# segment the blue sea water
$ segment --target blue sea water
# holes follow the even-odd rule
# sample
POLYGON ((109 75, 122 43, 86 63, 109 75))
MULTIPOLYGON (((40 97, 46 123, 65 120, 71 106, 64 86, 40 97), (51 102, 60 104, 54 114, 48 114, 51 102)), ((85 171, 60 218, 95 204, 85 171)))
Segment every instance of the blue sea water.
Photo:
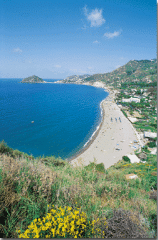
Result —
MULTIPOLYGON (((37 157, 38 156, 49 156, 53 155, 65 159, 70 157, 80 150, 90 138, 97 127, 101 120, 101 115, 100 102, 109 95, 102 89, 84 85, 66 84, 56 84, 52 83, 40 84, 32 84, 20 83, 21 79, 0 79, 0 141, 4 140, 9 146, 37 157)), ((46 79, 48 82, 53 81, 46 79)))

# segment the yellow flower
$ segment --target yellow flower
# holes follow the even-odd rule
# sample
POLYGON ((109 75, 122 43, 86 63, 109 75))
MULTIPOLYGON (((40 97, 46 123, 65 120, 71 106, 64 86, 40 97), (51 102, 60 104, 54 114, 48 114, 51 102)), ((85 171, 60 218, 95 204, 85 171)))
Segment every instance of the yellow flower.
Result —
POLYGON ((46 235, 46 238, 50 238, 50 235, 46 235))
POLYGON ((42 226, 42 230, 45 231, 46 229, 46 227, 44 226, 42 226))
POLYGON ((52 227, 51 232, 53 233, 53 237, 55 237, 55 229, 56 231, 55 227, 54 230, 52 227))

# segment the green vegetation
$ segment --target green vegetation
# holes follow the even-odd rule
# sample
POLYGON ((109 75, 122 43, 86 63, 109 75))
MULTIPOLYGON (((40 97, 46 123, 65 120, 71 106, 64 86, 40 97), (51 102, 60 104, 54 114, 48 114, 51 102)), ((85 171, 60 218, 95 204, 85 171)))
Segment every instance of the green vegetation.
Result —
POLYGON ((127 88, 128 84, 128 83, 133 84, 137 84, 137 82, 140 82, 139 86, 141 86, 141 83, 145 88, 145 84, 150 84, 150 86, 154 86, 155 83, 156 85, 157 79, 157 59, 152 59, 154 60, 143 60, 139 61, 135 60, 129 62, 123 66, 109 73, 101 74, 95 74, 89 77, 84 79, 84 81, 96 81, 100 80, 104 82, 109 86, 114 86, 112 87, 119 89, 121 84, 123 88, 123 85, 127 88), (148 82, 146 81, 150 80, 153 82, 148 82))
MULTIPOLYGON (((156 125, 157 120, 156 120, 154 125, 150 122, 152 121, 146 122, 148 121, 145 121, 141 120, 143 121, 139 121, 135 123, 134 124, 135 128, 142 131, 146 131, 150 130, 152 132, 157 132, 157 123, 156 125)), ((148 116, 147 114, 146 116, 148 116)))
POLYGON ((130 160, 127 156, 123 156, 122 159, 127 162, 130 162, 130 160))
POLYGON ((122 111, 126 117, 130 116, 132 117, 136 117, 138 121, 134 123, 134 127, 140 132, 149 131, 153 132, 157 132, 157 116, 156 112, 157 100, 157 80, 156 82, 157 76, 157 59, 151 61, 147 60, 137 61, 131 61, 119 69, 112 72, 114 74, 117 70, 117 75, 120 72, 125 71, 122 77, 119 81, 119 85, 115 87, 118 91, 115 99, 118 104, 122 105, 122 111), (122 99, 132 98, 130 97, 140 99, 140 102, 123 102, 122 99), (125 78, 125 74, 127 74, 126 76, 125 78))
POLYGON ((147 157, 146 162, 130 164, 125 157, 116 164, 105 170, 103 164, 96 164, 95 161, 87 166, 83 166, 81 159, 80 166, 74 167, 66 161, 52 157, 36 158, 31 157, 22 153, 16 157, 12 157, 13 150, 8 147, 6 143, 1 142, 0 146, 0 237, 7 238, 29 237, 44 238, 70 238, 74 237, 83 238, 141 238, 156 237, 157 205, 155 195, 153 196, 157 188, 157 165, 156 156, 147 153, 147 157), (138 178, 136 179, 127 180, 125 176, 131 173, 137 174, 138 178))
MULTIPOLYGON (((95 160, 87 166, 83 166, 81 159, 80 166, 73 167, 70 163, 59 158, 52 157, 41 157, 35 158, 19 151, 11 149, 3 140, 0 145, 0 237, 7 238, 21 238, 26 237, 30 238, 34 237, 39 238, 125 238, 156 238, 157 230, 157 156, 151 154, 150 149, 156 146, 156 142, 157 138, 149 140, 137 155, 143 160, 139 163, 131 163, 129 158, 125 156, 116 164, 105 170, 103 164, 96 164, 95 160), (137 175, 137 179, 128 179, 127 174, 133 174, 137 175)), ((145 131, 157 132, 157 59, 150 60, 131 61, 111 73, 79 76, 71 76, 64 82, 89 82, 102 81, 113 90, 117 90, 115 97, 115 101, 122 107, 121 110, 126 117, 131 116, 137 118, 138 121, 133 124, 139 133, 145 131), (136 97, 140 99, 140 103, 132 102, 122 102, 122 98, 128 99, 132 97, 136 97)))
POLYGON ((20 82, 25 83, 41 83, 45 81, 43 79, 38 77, 34 75, 27 78, 25 78, 20 82))
POLYGON ((70 81, 76 82, 80 78, 80 83, 84 83, 88 82, 88 83, 92 84, 96 81, 101 81, 113 90, 116 90, 117 92, 115 96, 115 100, 118 104, 122 105, 122 111, 126 117, 130 116, 134 118, 136 113, 139 113, 139 116, 135 116, 138 120, 134 125, 139 132, 148 131, 157 132, 157 120, 155 119, 157 116, 157 112, 156 108, 157 104, 157 59, 153 59, 151 60, 139 60, 141 61, 134 60, 130 61, 123 66, 109 73, 101 74, 96 74, 86 77, 86 74, 83 79, 82 76, 77 78, 74 76, 69 77, 63 82, 68 82, 70 78, 70 81), (129 99, 132 97, 140 99, 140 102, 136 103, 137 102, 122 102, 122 98, 129 99))
POLYGON ((148 145, 150 148, 156 147, 156 143, 154 142, 149 142, 148 145))
POLYGON ((125 116, 126 118, 127 116, 127 115, 125 111, 123 109, 122 111, 125 116))
MULTIPOLYGON (((82 236, 85 238, 89 238, 94 235, 96 231, 100 231, 98 235, 103 235, 103 231, 102 234, 100 229, 94 229, 94 223, 97 221, 93 220, 91 223, 87 218, 87 217, 85 213, 80 211, 80 208, 74 209, 71 208, 73 207, 69 207, 61 208, 62 207, 57 208, 53 206, 53 207, 42 220, 40 218, 36 219, 29 225, 27 230, 26 230, 22 235, 20 230, 17 232, 21 235, 19 235, 19 238, 59 238, 57 237, 66 238, 82 238, 82 236)), ((105 220, 104 225, 106 225, 107 224, 105 220)))

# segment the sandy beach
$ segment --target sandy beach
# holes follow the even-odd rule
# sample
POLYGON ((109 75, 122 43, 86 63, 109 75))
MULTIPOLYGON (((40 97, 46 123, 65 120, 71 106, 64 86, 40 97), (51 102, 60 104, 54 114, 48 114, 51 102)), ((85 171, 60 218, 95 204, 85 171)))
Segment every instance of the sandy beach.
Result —
POLYGON ((139 140, 130 121, 126 118, 117 105, 113 100, 114 96, 113 92, 109 92, 109 96, 105 99, 102 102, 103 116, 103 120, 98 132, 91 143, 88 148, 82 152, 69 162, 74 166, 79 165, 82 159, 83 165, 87 165, 95 159, 97 163, 103 163, 106 169, 117 162, 122 159, 122 156, 129 154, 133 154, 136 149, 139 148, 139 140))

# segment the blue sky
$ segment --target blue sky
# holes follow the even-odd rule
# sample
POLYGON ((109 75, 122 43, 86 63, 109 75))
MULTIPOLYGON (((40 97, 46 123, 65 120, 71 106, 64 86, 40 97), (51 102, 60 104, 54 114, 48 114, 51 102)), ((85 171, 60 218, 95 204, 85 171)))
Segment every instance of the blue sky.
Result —
POLYGON ((78 74, 80 75, 85 74, 104 73, 109 72, 125 64, 131 60, 151 59, 156 58, 156 24, 157 4, 155 0, 127 0, 75 0, 26 0, 0 0, 0 78, 23 78, 34 74, 43 78, 61 79, 71 75, 78 74))

